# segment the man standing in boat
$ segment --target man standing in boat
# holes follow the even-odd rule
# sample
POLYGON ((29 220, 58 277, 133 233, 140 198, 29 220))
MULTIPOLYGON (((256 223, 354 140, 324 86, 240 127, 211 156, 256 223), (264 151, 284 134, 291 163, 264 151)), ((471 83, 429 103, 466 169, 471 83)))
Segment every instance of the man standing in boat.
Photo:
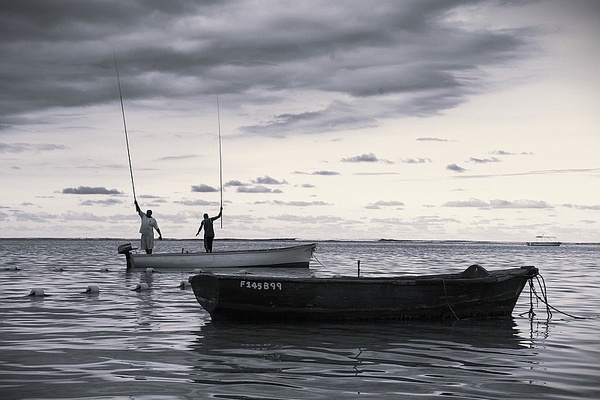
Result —
POLYGON ((152 211, 148 209, 146 213, 142 212, 137 202, 138 201, 134 201, 135 207, 136 205, 136 210, 141 219, 141 225, 139 231, 141 234, 141 249, 145 250, 147 254, 152 254, 153 247, 154 241, 154 229, 158 232, 159 236, 159 240, 162 240, 162 235, 156 220, 152 216, 152 211))
POLYGON ((213 225, 213 221, 214 221, 221 217, 223 208, 222 206, 218 215, 214 217, 209 217, 207 213, 204 214, 204 218, 200 225, 200 226, 196 235, 197 236, 199 235, 201 230, 204 228, 204 247, 207 253, 212 251, 212 246, 215 235, 213 225))

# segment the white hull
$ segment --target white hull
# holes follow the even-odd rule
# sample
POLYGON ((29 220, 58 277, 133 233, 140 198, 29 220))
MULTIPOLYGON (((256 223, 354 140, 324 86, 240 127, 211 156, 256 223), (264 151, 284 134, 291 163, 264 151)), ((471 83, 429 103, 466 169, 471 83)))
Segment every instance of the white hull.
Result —
POLYGON ((178 269, 183 270, 226 268, 278 267, 279 268, 308 268, 313 253, 316 247, 315 243, 290 247, 253 250, 229 251, 206 253, 170 253, 142 254, 130 253, 119 249, 120 253, 125 254, 128 262, 128 268, 142 269, 151 268, 158 270, 178 269))

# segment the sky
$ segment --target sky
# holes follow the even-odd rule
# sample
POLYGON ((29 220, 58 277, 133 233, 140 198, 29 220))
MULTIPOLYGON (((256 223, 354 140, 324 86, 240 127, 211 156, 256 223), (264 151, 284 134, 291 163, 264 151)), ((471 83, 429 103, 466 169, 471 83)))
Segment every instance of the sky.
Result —
POLYGON ((134 196, 144 210, 151 208, 165 238, 193 239, 205 212, 214 217, 223 204, 223 219, 216 226, 216 238, 328 240, 466 240, 526 242, 538 235, 556 236, 562 242, 600 242, 600 1, 491 1, 397 0, 349 1, 211 1, 22 0, 0 2, 0 237, 138 238, 139 220, 133 204, 134 196))

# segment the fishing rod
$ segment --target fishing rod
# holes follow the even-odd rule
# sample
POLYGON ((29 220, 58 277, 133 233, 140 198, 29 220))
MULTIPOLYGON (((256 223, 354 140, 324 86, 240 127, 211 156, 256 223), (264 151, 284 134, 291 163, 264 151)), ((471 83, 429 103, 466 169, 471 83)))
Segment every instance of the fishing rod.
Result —
POLYGON ((130 149, 128 137, 124 107, 121 87, 120 82, 118 67, 117 63, 116 54, 113 52, 114 59, 119 91, 121 109, 126 143, 130 174, 134 201, 135 202, 137 201, 135 189, 134 179, 131 160, 130 149))
MULTIPOLYGON (((221 132, 220 112, 219 101, 218 91, 216 94, 217 105, 218 127, 218 133, 219 155, 219 168, 220 190, 220 206, 222 210, 223 204, 223 182, 222 159, 222 155, 221 132)), ((222 217, 221 215, 220 223, 221 229, 223 226, 222 217)))

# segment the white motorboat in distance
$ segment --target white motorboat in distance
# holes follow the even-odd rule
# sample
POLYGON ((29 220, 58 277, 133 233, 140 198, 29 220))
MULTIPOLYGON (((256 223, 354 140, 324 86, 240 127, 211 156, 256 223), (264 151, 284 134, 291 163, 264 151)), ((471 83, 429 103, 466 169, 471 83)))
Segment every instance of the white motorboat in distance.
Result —
POLYGON ((551 236, 539 235, 535 237, 536 241, 526 242, 527 246, 560 246, 561 242, 557 241, 555 237, 551 236))
POLYGON ((229 268, 269 268, 273 267, 280 268, 308 268, 317 243, 304 244, 288 247, 246 250, 224 251, 207 253, 203 252, 185 253, 165 253, 143 254, 134 253, 131 243, 118 246, 118 253, 126 255, 127 269, 141 269, 152 268, 156 270, 183 270, 229 268))

